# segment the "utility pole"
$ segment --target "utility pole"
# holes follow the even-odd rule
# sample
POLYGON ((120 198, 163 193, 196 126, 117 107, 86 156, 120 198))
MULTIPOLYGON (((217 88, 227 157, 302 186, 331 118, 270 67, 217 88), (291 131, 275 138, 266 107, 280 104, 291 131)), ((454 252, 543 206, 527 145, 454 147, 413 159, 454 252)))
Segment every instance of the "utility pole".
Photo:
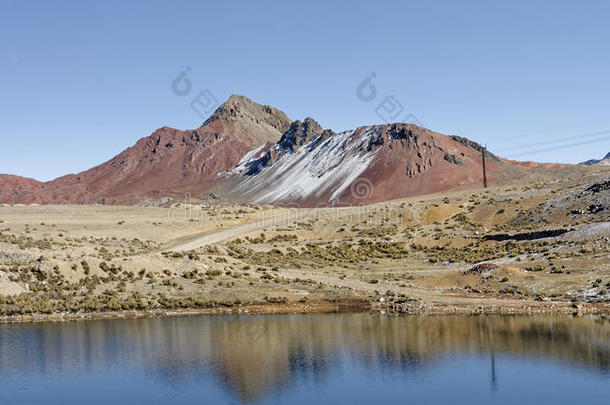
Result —
POLYGON ((486 173, 486 145, 485 147, 481 146, 482 161, 483 177, 484 188, 487 188, 488 186, 487 178, 486 173))

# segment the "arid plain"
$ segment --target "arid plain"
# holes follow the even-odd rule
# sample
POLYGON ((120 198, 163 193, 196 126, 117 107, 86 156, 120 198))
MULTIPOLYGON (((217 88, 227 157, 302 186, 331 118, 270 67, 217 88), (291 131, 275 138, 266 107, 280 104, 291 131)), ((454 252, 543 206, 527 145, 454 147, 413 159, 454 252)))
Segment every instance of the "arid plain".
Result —
POLYGON ((533 183, 466 189, 363 206, 311 208, 260 206, 201 201, 171 202, 162 207, 82 205, 4 205, 0 207, 0 313, 5 321, 153 315, 210 312, 264 313, 291 312, 325 312, 347 310, 377 310, 410 313, 530 313, 541 312, 610 313, 610 212, 607 208, 610 195, 607 167, 566 166, 533 183))

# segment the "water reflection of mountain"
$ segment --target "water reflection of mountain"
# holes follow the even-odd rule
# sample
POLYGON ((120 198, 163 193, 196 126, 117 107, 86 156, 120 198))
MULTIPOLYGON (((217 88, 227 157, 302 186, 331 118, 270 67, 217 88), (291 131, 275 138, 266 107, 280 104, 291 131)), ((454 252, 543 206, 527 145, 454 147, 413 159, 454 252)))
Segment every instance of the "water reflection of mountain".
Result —
POLYGON ((315 378, 322 378, 334 360, 348 355, 372 368, 399 368, 415 372, 441 361, 449 353, 491 353, 503 355, 545 358, 572 366, 585 367, 594 372, 607 373, 610 362, 610 322, 599 318, 536 317, 390 317, 365 314, 338 314, 329 315, 267 316, 245 317, 229 316, 103 321, 0 326, 0 376, 34 373, 82 373, 114 368, 137 367, 168 384, 178 383, 212 373, 226 387, 244 401, 259 398, 268 391, 289 386, 296 376, 305 374, 315 378))

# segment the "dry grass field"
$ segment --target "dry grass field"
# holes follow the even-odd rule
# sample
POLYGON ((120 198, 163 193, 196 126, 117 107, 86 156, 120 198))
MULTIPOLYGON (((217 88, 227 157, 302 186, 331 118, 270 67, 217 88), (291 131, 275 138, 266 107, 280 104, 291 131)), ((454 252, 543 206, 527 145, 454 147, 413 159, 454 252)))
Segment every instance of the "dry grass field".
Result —
POLYGON ((523 185, 463 190, 355 207, 306 209, 205 203, 196 201, 176 202, 166 207, 109 206, 0 206, 0 314, 5 321, 125 311, 241 311, 315 311, 337 302, 368 302, 372 308, 405 312, 608 312, 610 307, 610 189, 608 170, 600 167, 588 171, 523 185))

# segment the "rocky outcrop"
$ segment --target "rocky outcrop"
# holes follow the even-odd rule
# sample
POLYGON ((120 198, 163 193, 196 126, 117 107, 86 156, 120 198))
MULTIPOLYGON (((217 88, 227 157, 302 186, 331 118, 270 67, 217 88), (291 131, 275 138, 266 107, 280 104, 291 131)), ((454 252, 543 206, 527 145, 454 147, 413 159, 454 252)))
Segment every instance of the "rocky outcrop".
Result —
POLYGON ((302 122, 298 120, 293 122, 289 129, 283 134, 278 144, 281 150, 293 152, 297 148, 310 143, 320 136, 324 130, 316 121, 308 117, 302 122))

